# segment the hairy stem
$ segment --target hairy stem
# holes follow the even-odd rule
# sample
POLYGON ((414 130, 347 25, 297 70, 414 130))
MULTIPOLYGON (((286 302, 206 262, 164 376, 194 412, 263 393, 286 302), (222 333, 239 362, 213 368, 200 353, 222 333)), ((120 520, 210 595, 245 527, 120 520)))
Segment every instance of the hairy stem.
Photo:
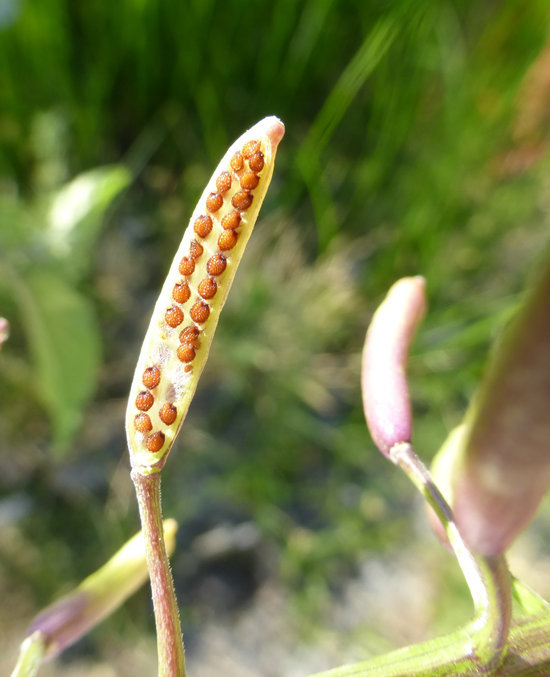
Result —
POLYGON ((160 473, 144 475, 133 469, 131 476, 135 486, 144 538, 146 556, 150 577, 157 634, 158 668, 158 677, 185 677, 185 660, 179 614, 172 576, 166 551, 163 534, 160 488, 161 482, 160 473))

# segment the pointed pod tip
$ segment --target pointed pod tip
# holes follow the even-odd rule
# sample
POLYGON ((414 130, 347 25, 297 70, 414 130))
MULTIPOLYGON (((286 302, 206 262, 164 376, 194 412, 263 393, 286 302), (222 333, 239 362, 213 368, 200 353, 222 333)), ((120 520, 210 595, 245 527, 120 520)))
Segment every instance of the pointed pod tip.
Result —
POLYGON ((259 123, 262 127, 262 130, 267 136, 269 138, 273 148, 275 149, 284 136, 285 132, 285 127, 282 121, 275 116, 268 116, 259 123))

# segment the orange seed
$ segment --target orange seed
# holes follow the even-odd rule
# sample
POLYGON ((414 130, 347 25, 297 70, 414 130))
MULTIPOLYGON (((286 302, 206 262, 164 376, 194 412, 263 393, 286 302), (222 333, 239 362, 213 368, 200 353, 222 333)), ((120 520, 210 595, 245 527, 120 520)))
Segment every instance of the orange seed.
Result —
POLYGON ((241 217, 239 213, 235 211, 231 211, 222 218, 221 223, 222 227, 227 230, 228 229, 234 229, 238 227, 241 221, 241 217))
POLYGON ((242 155, 245 159, 249 159, 253 155, 260 151, 261 145, 259 141, 255 140, 250 140, 243 146, 242 151, 242 155))
POLYGON ((184 314, 180 307, 172 304, 172 307, 168 309, 165 314, 165 320, 168 325, 173 328, 177 327, 182 323, 184 318, 184 314))
POLYGON ((251 172, 246 172, 241 178, 240 184, 243 189, 247 190, 251 190, 257 187, 259 181, 259 177, 255 173, 251 172))
POLYGON ((148 391, 142 391, 137 395, 135 404, 137 408, 141 411, 148 411, 152 406, 154 402, 154 398, 152 394, 148 391))
POLYGON ((186 363, 191 362, 195 358, 196 352, 192 344, 186 343, 182 343, 177 349, 177 356, 180 361, 186 363))
POLYGON ((179 272, 183 275, 190 275, 194 272, 195 266, 195 262, 193 258, 183 257, 180 262, 179 267, 179 272))
POLYGON ((172 293, 172 298, 177 302, 181 304, 185 303, 189 299, 191 294, 190 289, 188 283, 182 280, 174 286, 172 293))
POLYGON ((216 181, 216 186, 220 194, 221 193, 225 193, 230 189, 232 181, 231 175, 228 171, 224 171, 218 177, 216 181))
POLYGON ((230 165, 232 169, 236 172, 240 171, 243 167, 244 165, 244 161, 242 156, 240 152, 236 152, 233 156, 230 161, 230 165))
POLYGON ((171 403, 166 402, 159 411, 159 416, 162 421, 167 425, 171 425, 176 420, 177 416, 177 410, 175 406, 171 403))
POLYGON ((190 244, 190 258, 194 259, 198 259, 202 254, 204 250, 203 251, 203 247, 197 240, 193 239, 190 244))
POLYGON ((220 235, 218 241, 218 245, 220 250, 224 251, 232 249, 236 245, 238 237, 238 233, 233 230, 224 230, 220 235))
POLYGON ((179 339, 182 344, 188 344, 196 348, 200 348, 200 342, 198 341, 198 337, 201 331, 194 325, 190 325, 181 331, 179 335, 179 339))
POLYGON ((264 166, 264 157, 263 153, 259 152, 251 156, 249 160, 249 165, 250 169, 254 172, 261 172, 264 166))
POLYGON ((206 215, 201 215, 195 220, 194 225, 194 230, 196 234, 200 237, 204 238, 208 236, 212 229, 213 224, 210 216, 206 215))
POLYGON ((253 200, 253 196, 247 191, 242 190, 235 194, 232 199, 232 204, 235 209, 239 211, 243 211, 247 209, 251 205, 253 200))
POLYGON ((198 284, 197 290, 200 295, 203 299, 209 299, 213 297, 216 293, 217 289, 217 285, 216 281, 212 278, 205 278, 198 284))
POLYGON ((161 449, 164 444, 165 436, 161 431, 154 433, 147 438, 146 444, 148 451, 155 453, 161 450, 161 449))
POLYGON ((142 382, 144 386, 151 389, 155 387, 160 383, 161 377, 161 373, 158 367, 152 366, 153 367, 146 368, 143 374, 142 378, 142 382))
POLYGON ((226 269, 227 261, 226 257, 220 253, 214 255, 208 260, 207 265, 207 271, 209 275, 214 276, 220 275, 226 269))
POLYGON ((134 422, 135 428, 138 432, 143 433, 148 432, 152 430, 152 425, 151 420, 148 414, 144 413, 140 413, 135 416, 134 422))
POLYGON ((217 192, 211 192, 206 201, 206 207, 209 212, 213 213, 219 210, 223 204, 223 198, 221 194, 217 192))
POLYGON ((208 318, 210 313, 210 308, 208 304, 203 301, 197 301, 191 309, 190 314, 194 322, 201 323, 205 322, 208 318))

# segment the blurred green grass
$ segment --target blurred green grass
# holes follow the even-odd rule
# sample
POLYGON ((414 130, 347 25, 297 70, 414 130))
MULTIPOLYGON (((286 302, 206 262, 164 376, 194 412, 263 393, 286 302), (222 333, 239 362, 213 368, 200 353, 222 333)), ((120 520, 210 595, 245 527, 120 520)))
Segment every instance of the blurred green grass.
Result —
MULTIPOLYGON (((123 412, 134 363, 156 294, 198 195, 227 143, 262 116, 276 113, 287 125, 272 188, 219 329, 209 363, 165 480, 165 512, 183 523, 174 571, 189 608, 185 621, 190 628, 201 599, 192 595, 202 580, 191 551, 195 538, 217 525, 253 521, 270 556, 254 564, 256 574, 284 582, 309 625, 313 613, 321 625, 341 582, 352 575, 361 557, 392 552, 412 540, 410 520, 414 495, 375 452, 363 424, 358 383, 359 353, 369 317, 391 283, 406 273, 426 275, 431 308, 410 361, 417 449, 428 459, 460 417, 479 377, 490 341, 514 303, 534 260, 547 243, 548 90, 543 75, 550 11, 547 1, 449 1, 280 0, 276 2, 120 0, 116 3, 4 1, 0 19, 0 312, 10 319, 12 334, 0 354, 0 453, 4 469, 0 481, 0 512, 16 540, 0 545, 3 585, 26 591, 38 608, 99 566, 136 527, 136 513, 126 472, 123 412), (116 163, 131 173, 131 185, 116 184, 99 210, 85 244, 56 259, 45 247, 47 205, 71 177, 116 163), (66 411, 58 390, 45 407, 44 385, 52 386, 48 370, 72 354, 75 366, 62 375, 74 415, 60 444, 54 428, 66 411), (28 323, 47 311, 54 327, 46 356, 38 356, 28 323), (24 283, 38 276, 37 297, 24 311, 13 292, 13 269, 24 283), (70 295, 83 339, 52 319, 70 295)), ((143 598, 107 624, 107 629, 146 625, 143 598)), ((246 599, 259 582, 242 582, 246 599)))

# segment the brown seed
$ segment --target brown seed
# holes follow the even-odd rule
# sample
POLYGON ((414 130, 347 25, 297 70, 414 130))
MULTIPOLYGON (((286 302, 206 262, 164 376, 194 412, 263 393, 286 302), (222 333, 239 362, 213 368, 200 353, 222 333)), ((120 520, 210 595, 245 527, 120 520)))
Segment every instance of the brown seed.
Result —
POLYGON ((259 152, 251 156, 249 160, 249 166, 252 171, 258 173, 263 169, 264 165, 264 157, 263 153, 259 152))
POLYGON ((230 161, 231 168, 236 172, 240 171, 243 167, 244 165, 244 161, 242 156, 240 152, 236 152, 233 156, 230 161))
POLYGON ((148 414, 144 413, 139 413, 141 414, 137 414, 134 420, 135 429, 140 433, 144 433, 148 432, 152 430, 152 425, 151 420, 148 414))
POLYGON ((179 272, 183 275, 191 275, 194 271, 195 267, 195 263, 194 259, 187 257, 183 257, 180 262, 179 267, 179 272))
POLYGON ((200 330, 194 325, 190 325, 181 331, 179 335, 179 339, 182 344, 188 344, 196 348, 200 348, 200 342, 198 341, 198 337, 200 334, 200 330))
POLYGON ((239 211, 243 211, 247 209, 251 205, 253 200, 253 196, 249 192, 245 191, 240 191, 234 195, 231 202, 234 208, 239 211))
POLYGON ((161 431, 154 433, 147 438, 146 444, 148 451, 155 453, 161 450, 164 444, 165 436, 161 431))
POLYGON ((208 319, 210 312, 210 308, 208 304, 203 301, 197 301, 191 309, 190 314, 194 322, 200 323, 204 323, 208 319))
POLYGON ((176 420, 177 416, 177 410, 175 406, 171 403, 166 402, 159 411, 159 416, 162 421, 167 425, 171 425, 176 420))
POLYGON ((233 230, 224 230, 220 235, 218 241, 218 246, 221 251, 226 251, 232 249, 236 245, 238 237, 238 233, 233 230))
POLYGON ((208 211, 212 213, 218 211, 222 207, 223 203, 223 198, 221 194, 217 192, 211 192, 206 201, 206 207, 208 211))
POLYGON ((212 278, 205 278, 198 284, 197 290, 200 295, 203 299, 209 299, 213 297, 216 293, 217 289, 217 285, 216 281, 212 278))
POLYGON ((137 408, 141 411, 148 411, 152 406, 154 402, 154 398, 152 394, 148 391, 142 391, 137 395, 135 404, 137 408))
POLYGON ((193 366, 191 364, 187 364, 184 368, 184 372, 188 373, 192 371, 193 370, 193 366))
POLYGON ((246 190, 250 190, 255 189, 259 182, 259 177, 255 173, 251 172, 246 172, 241 178, 240 184, 242 188, 246 190))
POLYGON ((146 368, 143 374, 142 378, 142 382, 144 386, 150 389, 154 388, 160 383, 161 377, 161 373, 158 367, 152 366, 153 367, 146 368))
POLYGON ((185 303, 189 299, 191 294, 189 286, 187 282, 182 281, 174 286, 172 293, 172 298, 177 302, 181 304, 185 303))
POLYGON ((177 327, 182 323, 184 318, 184 314, 180 307, 172 304, 172 307, 168 309, 165 314, 165 320, 168 325, 173 328, 177 327))
POLYGON ((178 346, 177 351, 177 356, 180 361, 186 363, 191 362, 195 358, 196 352, 194 348, 191 344, 185 343, 178 346))
POLYGON ((196 234, 200 237, 204 238, 208 236, 212 229, 213 224, 210 216, 206 215, 201 215, 195 220, 194 225, 194 230, 196 234))
POLYGON ((227 261, 226 257, 220 253, 214 255, 208 260, 206 268, 209 275, 214 276, 220 275, 226 269, 227 261))
POLYGON ((225 193, 230 189, 232 182, 231 174, 227 171, 223 171, 218 177, 216 181, 216 186, 219 193, 225 193))
POLYGON ((194 239, 193 239, 190 244, 190 258, 194 259, 194 260, 199 258, 202 254, 204 250, 202 245, 194 239))
POLYGON ((222 227, 227 230, 228 229, 234 229, 238 227, 241 221, 241 217, 239 213, 235 211, 231 211, 222 218, 221 223, 222 227))
POLYGON ((245 159, 249 159, 253 155, 260 152, 261 146, 260 142, 256 140, 250 140, 243 146, 242 150, 242 154, 245 159))

